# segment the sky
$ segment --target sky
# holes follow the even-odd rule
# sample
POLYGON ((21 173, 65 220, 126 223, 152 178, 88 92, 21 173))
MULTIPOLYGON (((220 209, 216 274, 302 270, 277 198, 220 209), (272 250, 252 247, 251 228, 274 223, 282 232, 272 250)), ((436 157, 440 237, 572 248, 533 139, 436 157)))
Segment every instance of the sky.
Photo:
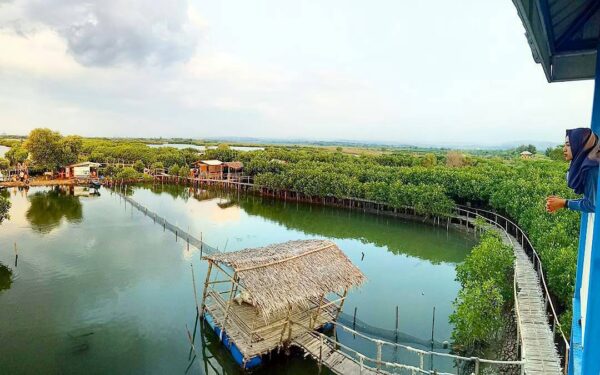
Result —
POLYGON ((288 139, 368 141, 413 144, 471 144, 490 145, 519 141, 561 142, 566 128, 589 126, 593 88, 592 81, 547 84, 542 68, 534 63, 519 17, 511 0, 442 0, 420 1, 398 0, 255 0, 251 1, 213 0, 0 0, 0 133, 25 134, 35 127, 48 127, 67 135, 126 137, 183 137, 187 138, 250 137, 288 139))

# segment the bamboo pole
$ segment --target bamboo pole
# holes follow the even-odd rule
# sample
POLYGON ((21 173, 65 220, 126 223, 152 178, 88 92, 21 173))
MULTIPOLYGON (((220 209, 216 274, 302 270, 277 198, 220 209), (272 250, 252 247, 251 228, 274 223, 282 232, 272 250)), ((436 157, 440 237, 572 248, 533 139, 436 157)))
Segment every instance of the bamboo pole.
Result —
POLYGON ((287 314, 281 333, 279 342, 281 346, 283 343, 283 338, 287 324, 289 324, 291 311, 291 306, 288 305, 287 314))
POLYGON ((208 291, 209 284, 211 272, 212 272, 212 268, 213 262, 209 260, 209 263, 205 282, 202 300, 201 304, 202 314, 200 315, 203 315, 205 307, 206 298, 208 291))
POLYGON ((227 303, 227 306, 223 320, 221 332, 220 330, 220 340, 222 340, 223 332, 225 330, 225 326, 228 318, 234 293, 236 292, 238 283, 237 280, 237 272, 234 272, 234 274, 232 278, 232 285, 229 294, 229 299, 227 303))
MULTIPOLYGON (((339 320, 338 319, 346 299, 348 291, 348 288, 345 288, 344 291, 343 295, 341 298, 340 304, 338 308, 338 310, 335 317, 335 321, 339 320)), ((355 309, 355 316, 356 314, 356 307, 355 309)))
POLYGON ((311 314, 309 321, 309 327, 311 327, 311 329, 317 329, 318 317, 320 313, 322 303, 325 296, 322 294, 319 299, 319 301, 317 309, 315 314, 313 315, 311 314), (313 317, 314 315, 314 319, 313 317))
MULTIPOLYGON (((193 350, 196 357, 199 358, 191 335, 188 327, 186 323, 186 330, 188 338, 190 342, 191 347, 193 350)), ((198 365, 201 373, 203 372, 203 367, 202 369, 200 361, 198 361, 198 365)))

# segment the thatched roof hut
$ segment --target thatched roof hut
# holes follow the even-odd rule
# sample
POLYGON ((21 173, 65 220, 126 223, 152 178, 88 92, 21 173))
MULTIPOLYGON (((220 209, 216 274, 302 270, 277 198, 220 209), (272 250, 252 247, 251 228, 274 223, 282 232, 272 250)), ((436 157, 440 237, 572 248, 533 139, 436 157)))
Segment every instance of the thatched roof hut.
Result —
POLYGON ((231 171, 237 171, 242 169, 243 167, 243 163, 239 161, 232 161, 230 162, 224 162, 223 165, 231 171))
POLYGON ((291 307, 309 308, 311 299, 317 299, 329 293, 347 289, 358 286, 365 281, 365 277, 362 273, 334 243, 328 240, 299 240, 233 252, 208 255, 204 257, 213 262, 225 265, 233 270, 237 276, 240 284, 251 296, 254 305, 265 318, 285 311, 291 307))

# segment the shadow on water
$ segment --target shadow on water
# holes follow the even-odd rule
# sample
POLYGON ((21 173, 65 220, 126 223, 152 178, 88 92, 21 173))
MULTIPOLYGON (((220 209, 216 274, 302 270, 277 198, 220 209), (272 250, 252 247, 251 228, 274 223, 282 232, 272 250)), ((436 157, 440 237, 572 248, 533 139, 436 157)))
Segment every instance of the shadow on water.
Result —
POLYGON ((26 217, 35 231, 42 233, 48 233, 58 226, 63 218, 72 223, 78 223, 82 221, 82 206, 78 196, 75 196, 70 189, 63 189, 56 187, 50 190, 37 192, 29 196, 30 206, 26 213, 26 217))
POLYGON ((448 237, 446 228, 432 226, 420 222, 367 213, 340 208, 276 200, 271 198, 236 192, 224 192, 220 190, 204 190, 174 185, 157 185, 148 186, 155 193, 165 193, 175 198, 186 200, 193 198, 199 201, 217 198, 223 198, 217 205, 224 210, 233 206, 239 206, 249 215, 258 216, 283 226, 287 229, 298 230, 309 235, 316 235, 331 238, 358 240, 365 244, 370 243, 384 248, 396 255, 404 254, 428 261, 433 264, 446 263, 458 264, 464 260, 467 254, 464 244, 474 245, 475 239, 468 235, 448 237), (414 230, 426 225, 431 231, 414 230), (388 229, 382 231, 382 226, 388 229))
POLYGON ((12 283, 12 270, 5 265, 1 263, 0 264, 0 291, 10 288, 12 283))
MULTIPOLYGON (((272 353, 268 358, 267 363, 251 371, 243 370, 231 359, 231 355, 208 324, 201 322, 199 331, 194 340, 195 354, 193 351, 189 360, 186 365, 185 374, 213 374, 236 375, 250 374, 257 375, 279 374, 294 375, 315 374, 319 373, 318 364, 314 361, 303 357, 301 353, 292 350, 292 355, 285 355, 282 353, 272 353)), ((323 375, 327 375, 332 374, 325 366, 319 372, 323 375)))
POLYGON ((318 206, 301 203, 278 201, 268 198, 249 196, 242 196, 236 199, 237 203, 248 214, 262 217, 282 225, 288 229, 299 230, 307 234, 316 235, 332 238, 349 239, 359 240, 363 243, 371 243, 379 247, 385 247, 395 255, 404 254, 430 261, 434 264, 443 263, 460 263, 465 259, 466 253, 463 246, 450 246, 445 228, 438 228, 434 231, 415 231, 416 227, 430 225, 412 221, 404 220, 391 217, 352 211, 347 209, 318 206), (444 251, 439 251, 440 242, 445 242, 444 251), (388 229, 382 230, 382 226, 388 229))

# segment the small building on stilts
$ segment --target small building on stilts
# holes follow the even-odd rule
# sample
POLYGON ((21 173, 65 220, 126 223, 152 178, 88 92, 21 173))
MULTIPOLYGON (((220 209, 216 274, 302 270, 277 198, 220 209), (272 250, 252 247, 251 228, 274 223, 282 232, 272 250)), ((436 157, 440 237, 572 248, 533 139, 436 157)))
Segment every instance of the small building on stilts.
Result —
POLYGON ((265 355, 277 349, 285 348, 305 333, 331 329, 343 307, 349 289, 361 285, 366 277, 332 241, 311 239, 293 241, 240 251, 207 255, 202 258, 208 260, 208 269, 200 307, 202 317, 212 328, 240 366, 248 370, 261 364, 265 355))

